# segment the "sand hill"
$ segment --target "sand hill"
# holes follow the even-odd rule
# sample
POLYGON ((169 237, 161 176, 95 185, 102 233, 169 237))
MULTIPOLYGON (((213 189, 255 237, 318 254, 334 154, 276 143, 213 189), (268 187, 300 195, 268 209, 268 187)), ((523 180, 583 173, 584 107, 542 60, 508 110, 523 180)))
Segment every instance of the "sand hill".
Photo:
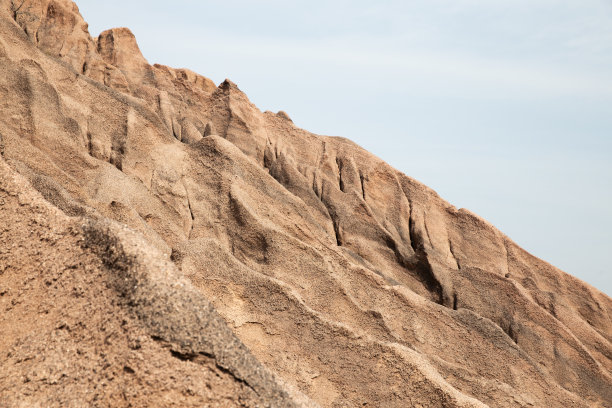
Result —
POLYGON ((318 136, 296 127, 286 113, 260 112, 229 79, 219 85, 192 71, 148 64, 128 28, 111 29, 92 39, 76 5, 70 0, 0 0, 0 407, 165 406, 480 407, 612 407, 612 298, 524 251, 485 220, 440 198, 436 193, 344 138, 318 136))

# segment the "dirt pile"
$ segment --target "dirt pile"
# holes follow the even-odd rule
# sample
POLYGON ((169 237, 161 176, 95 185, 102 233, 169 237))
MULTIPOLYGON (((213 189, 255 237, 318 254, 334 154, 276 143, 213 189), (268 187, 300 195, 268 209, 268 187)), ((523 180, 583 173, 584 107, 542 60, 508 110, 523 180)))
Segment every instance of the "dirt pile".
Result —
POLYGON ((0 128, 2 151, 2 246, 0 254, 0 330, 8 334, 0 340, 0 394, 11 404, 109 404, 118 397, 133 405, 243 404, 250 406, 312 404, 300 391, 322 406, 449 407, 612 406, 612 300, 597 290, 529 254, 477 215, 451 206, 430 189, 394 169, 346 139, 314 135, 296 127, 286 113, 260 112, 231 80, 218 85, 188 70, 148 64, 129 29, 111 29, 92 39, 74 3, 67 0, 0 1, 0 128), (274 378, 253 359, 242 343, 278 378, 274 378), (209 300, 225 322, 220 320, 205 299, 209 300))

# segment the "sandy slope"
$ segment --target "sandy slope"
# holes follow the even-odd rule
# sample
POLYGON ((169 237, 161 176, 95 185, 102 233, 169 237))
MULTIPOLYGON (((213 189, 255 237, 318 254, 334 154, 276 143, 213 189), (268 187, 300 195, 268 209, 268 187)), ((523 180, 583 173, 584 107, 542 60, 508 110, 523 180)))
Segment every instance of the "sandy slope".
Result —
MULTIPOLYGON (((3 224, 12 225, 3 236, 0 269, 22 249, 16 265, 0 276, 0 287, 17 297, 31 285, 35 293, 21 309, 4 299, 0 328, 10 334, 2 339, 3 363, 12 375, 0 377, 0 391, 16 401, 25 388, 18 381, 27 371, 22 362, 30 344, 58 343, 56 349, 75 347, 103 351, 121 383, 135 374, 121 367, 136 333, 145 332, 147 359, 164 370, 147 369, 132 387, 134 404, 169 401, 183 385, 162 387, 167 378, 184 379, 183 370, 208 368, 242 391, 248 404, 261 404, 240 381, 217 373, 219 354, 171 348, 174 340, 155 341, 150 322, 159 314, 149 309, 134 312, 121 290, 97 297, 109 278, 103 273, 92 281, 88 269, 99 271, 108 254, 83 245, 88 230, 77 225, 107 225, 110 218, 143 235, 125 231, 144 253, 155 253, 182 270, 164 277, 165 286, 184 282, 195 303, 165 333, 186 332, 185 336, 214 336, 226 326, 190 326, 189 319, 208 307, 202 293, 256 357, 283 380, 323 406, 445 407, 450 406, 560 406, 583 407, 612 406, 612 300, 606 295, 529 254, 478 216, 448 204, 429 188, 404 175, 346 139, 318 136, 296 128, 285 113, 260 112, 230 80, 218 85, 190 71, 148 64, 128 29, 112 29, 92 39, 75 5, 69 0, 28 0, 22 5, 2 0, 0 29, 0 127, 5 174, 21 173, 33 187, 19 184, 29 195, 32 187, 65 214, 46 209, 63 220, 20 236, 31 215, 14 212, 11 203, 1 206, 3 224), (62 250, 50 253, 59 266, 72 262, 62 251, 78 253, 83 267, 68 274, 85 295, 67 300, 68 285, 50 293, 34 253, 54 246, 36 238, 45 231, 59 236, 62 250), (104 344, 102 327, 87 309, 88 304, 102 315, 132 314, 125 327, 115 321, 118 342, 104 344), (40 320, 35 310, 47 310, 46 330, 34 331, 28 321, 40 320), (55 324, 65 318, 80 329, 73 338, 55 324)), ((108 368, 92 370, 83 361, 104 366, 104 359, 38 350, 45 362, 26 360, 59 374, 27 380, 32 398, 67 398, 94 390, 104 402, 122 388, 102 388, 108 368), (83 377, 83 372, 91 373, 88 381, 73 382, 71 393, 63 382, 83 377)), ((263 374, 261 397, 282 406, 275 380, 263 374)), ((199 398, 223 398, 222 385, 206 394, 200 383, 190 386, 199 398)), ((175 293, 172 302, 182 302, 182 294, 175 293)))

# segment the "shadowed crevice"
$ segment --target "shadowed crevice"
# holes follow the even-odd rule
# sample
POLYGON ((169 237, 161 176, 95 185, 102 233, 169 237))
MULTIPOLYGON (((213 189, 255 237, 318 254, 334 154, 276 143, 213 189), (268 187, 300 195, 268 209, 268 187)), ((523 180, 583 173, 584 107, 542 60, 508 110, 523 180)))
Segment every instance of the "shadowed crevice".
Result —
POLYGON ((340 191, 345 192, 345 188, 343 179, 342 178, 342 166, 343 168, 342 160, 338 157, 337 156, 335 160, 338 170, 338 179, 339 187, 340 191))
POLYGON ((363 200, 366 201, 366 197, 365 184, 365 179, 364 175, 360 170, 359 174, 361 190, 363 200))

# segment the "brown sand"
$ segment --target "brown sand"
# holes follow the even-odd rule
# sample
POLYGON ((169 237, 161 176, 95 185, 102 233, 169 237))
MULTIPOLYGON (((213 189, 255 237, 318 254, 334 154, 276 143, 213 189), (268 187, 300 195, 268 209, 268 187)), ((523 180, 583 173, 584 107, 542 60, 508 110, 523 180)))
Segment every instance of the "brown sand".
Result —
POLYGON ((0 406, 132 405, 136 406, 203 405, 285 406, 316 403, 326 407, 380 406, 385 407, 612 407, 612 299, 592 287, 524 251, 487 222, 466 210, 453 207, 424 185, 404 175, 346 139, 314 135, 296 127, 286 113, 260 112, 230 80, 218 85, 188 70, 148 64, 128 28, 113 29, 91 38, 75 4, 68 0, 0 0, 0 122, 1 148, 0 347, 0 406), (275 375, 269 374, 242 344, 275 375))

